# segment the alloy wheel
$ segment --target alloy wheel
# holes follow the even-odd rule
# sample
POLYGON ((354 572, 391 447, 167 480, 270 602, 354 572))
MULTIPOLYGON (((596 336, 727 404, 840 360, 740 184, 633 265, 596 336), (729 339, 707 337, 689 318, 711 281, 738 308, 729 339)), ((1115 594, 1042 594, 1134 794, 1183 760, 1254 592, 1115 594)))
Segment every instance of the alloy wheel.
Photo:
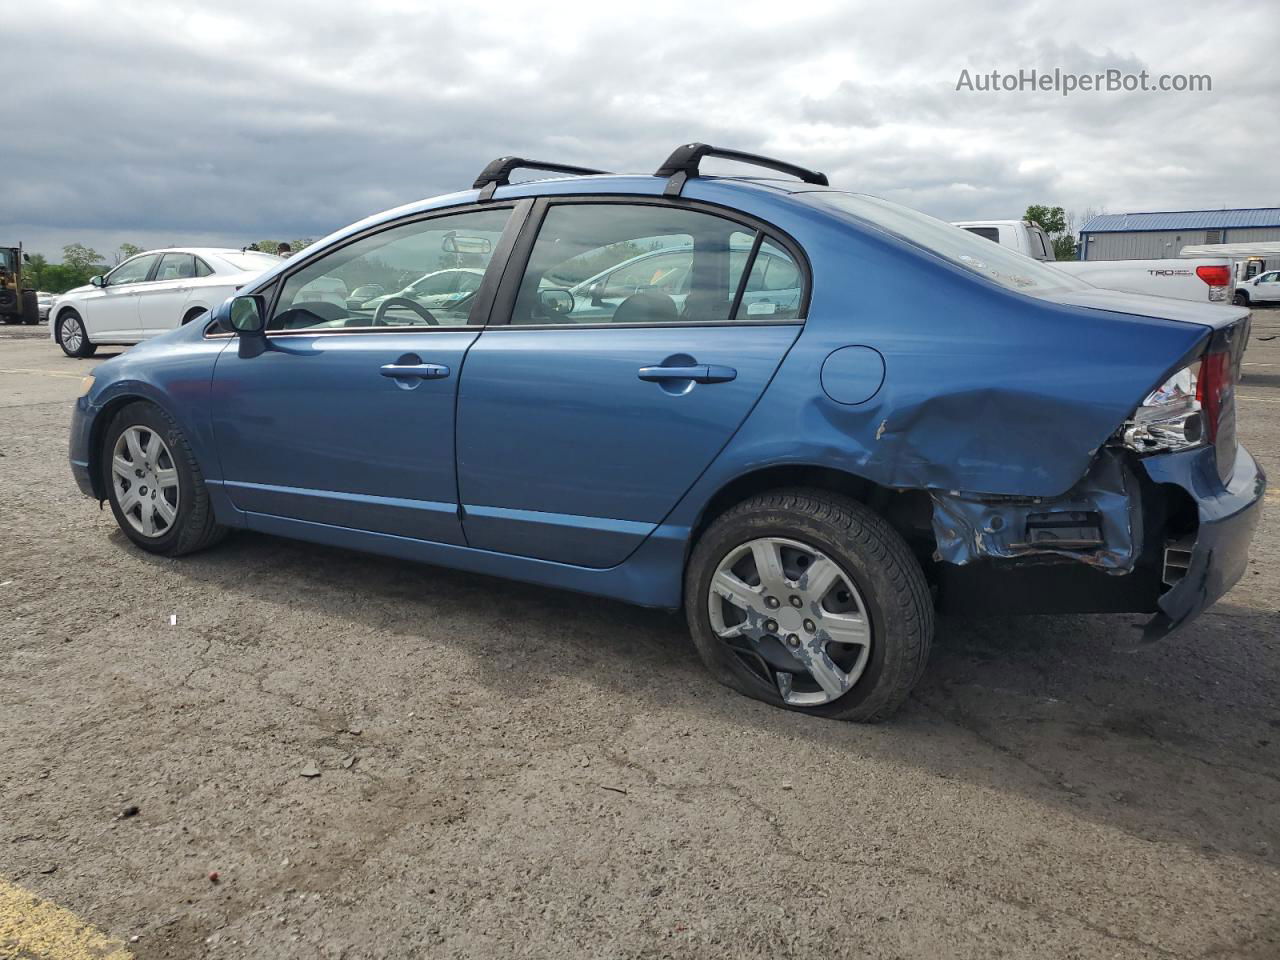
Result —
POLYGON ((62 343, 69 352, 78 352, 83 345, 84 333, 78 320, 72 317, 63 321, 61 329, 62 343))
POLYGON ((798 706, 815 706, 832 702, 850 691, 867 666, 872 645, 872 632, 868 610, 851 577, 838 564, 820 550, 791 539, 771 537, 751 540, 731 550, 720 562, 711 581, 708 599, 711 629, 752 672, 776 688, 785 703, 798 706))
POLYGON ((160 537, 171 529, 176 518, 180 501, 180 486, 178 472, 168 447, 155 431, 145 426, 130 426, 120 434, 113 448, 111 470, 113 486, 120 511, 134 530, 146 537, 160 537))

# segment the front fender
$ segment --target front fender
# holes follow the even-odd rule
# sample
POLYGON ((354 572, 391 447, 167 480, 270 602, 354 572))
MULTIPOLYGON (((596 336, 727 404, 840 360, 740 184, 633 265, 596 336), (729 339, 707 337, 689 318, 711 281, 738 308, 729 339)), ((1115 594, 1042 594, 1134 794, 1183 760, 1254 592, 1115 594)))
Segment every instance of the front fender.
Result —
POLYGON ((209 406, 214 359, 231 341, 203 337, 203 324, 192 324, 155 338, 99 365, 94 371, 95 388, 78 402, 72 436, 71 460, 87 465, 96 491, 101 441, 111 417, 131 401, 149 401, 164 410, 177 424, 186 439, 206 480, 221 481, 222 472, 214 440, 209 406))

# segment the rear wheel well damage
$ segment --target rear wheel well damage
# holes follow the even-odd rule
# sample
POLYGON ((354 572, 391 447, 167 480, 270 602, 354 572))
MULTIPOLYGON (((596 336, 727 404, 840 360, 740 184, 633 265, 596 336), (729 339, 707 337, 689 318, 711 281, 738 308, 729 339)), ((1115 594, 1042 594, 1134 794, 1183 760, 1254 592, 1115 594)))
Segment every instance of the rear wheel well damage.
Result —
POLYGON ((939 609, 953 613, 1016 613, 1155 612, 1157 599, 1177 582, 1194 544, 1199 521, 1195 500, 1179 486, 1151 482, 1132 454, 1104 447, 1080 482, 1059 498, 992 496, 917 489, 894 490, 842 470, 810 465, 784 465, 760 469, 731 480, 712 495, 692 531, 690 549, 716 518, 742 501, 779 488, 822 490, 856 499, 881 515, 909 545, 935 590, 939 609))
POLYGON ((927 572, 936 548, 931 521, 932 506, 928 494, 920 490, 894 490, 842 470, 820 466, 791 464, 763 468, 738 477, 721 487, 708 501, 692 531, 690 545, 694 544, 715 520, 738 503, 769 491, 785 488, 817 489, 850 497, 875 511, 906 541, 927 572))

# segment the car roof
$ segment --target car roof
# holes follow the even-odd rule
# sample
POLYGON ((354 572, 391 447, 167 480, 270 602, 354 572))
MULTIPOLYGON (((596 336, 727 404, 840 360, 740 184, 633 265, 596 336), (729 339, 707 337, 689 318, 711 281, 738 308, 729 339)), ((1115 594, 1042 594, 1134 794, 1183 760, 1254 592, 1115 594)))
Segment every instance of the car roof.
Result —
POLYGON ((267 256, 277 256, 263 251, 245 250, 240 248, 194 247, 183 246, 151 249, 144 251, 138 255, 148 254, 183 253, 200 255, 219 256, 249 254, 259 254, 267 256))

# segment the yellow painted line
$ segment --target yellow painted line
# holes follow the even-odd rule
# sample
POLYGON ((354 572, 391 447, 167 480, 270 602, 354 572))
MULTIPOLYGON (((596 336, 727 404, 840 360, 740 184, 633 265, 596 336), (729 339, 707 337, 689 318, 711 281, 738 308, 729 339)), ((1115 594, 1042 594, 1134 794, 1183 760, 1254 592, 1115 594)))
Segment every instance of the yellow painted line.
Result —
POLYGON ((1264 502, 1269 503, 1280 503, 1280 487, 1268 487, 1264 494, 1264 502))
POLYGON ((0 878, 0 956, 39 960, 133 960, 133 956, 120 941, 110 938, 65 909, 0 878))
POLYGON ((1237 399, 1247 401, 1269 403, 1280 403, 1280 399, 1273 399, 1257 397, 1245 396, 1237 394, 1237 399))
POLYGON ((53 371, 28 368, 14 368, 10 369, 0 369, 0 374, 39 375, 64 378, 82 379, 86 375, 81 372, 53 371))

